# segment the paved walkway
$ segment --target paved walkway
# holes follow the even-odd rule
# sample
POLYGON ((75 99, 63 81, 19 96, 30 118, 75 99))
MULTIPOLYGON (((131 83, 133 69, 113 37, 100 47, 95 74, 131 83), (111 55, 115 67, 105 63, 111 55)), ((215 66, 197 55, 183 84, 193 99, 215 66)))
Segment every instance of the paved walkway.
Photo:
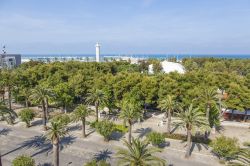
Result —
MULTIPOLYGON (((28 129, 23 127, 22 123, 12 126, 7 125, 3 122, 0 123, 0 129, 6 129, 6 135, 2 135, 0 138, 0 146, 1 152, 3 156, 3 166, 10 166, 13 159, 17 156, 22 154, 26 154, 31 156, 35 159, 37 164, 39 163, 45 165, 45 163, 51 163, 52 159, 51 146, 50 142, 46 141, 43 137, 44 132, 41 132, 40 119, 36 119, 35 123, 32 123, 36 125, 28 129)), ((108 159, 112 165, 116 165, 115 153, 118 148, 123 146, 121 141, 117 140, 113 140, 107 143, 103 141, 103 138, 98 134, 96 132, 92 133, 85 139, 81 138, 81 132, 77 126, 78 125, 73 124, 70 129, 71 129, 69 136, 62 140, 62 149, 60 153, 60 160, 61 166, 81 166, 88 161, 94 158, 101 159, 101 158, 108 159)), ((170 142, 170 146, 165 148, 162 153, 158 154, 160 156, 166 159, 169 165, 188 166, 207 166, 212 165, 214 166, 219 165, 217 159, 208 152, 210 151, 204 149, 200 151, 195 148, 190 159, 184 159, 185 149, 185 144, 175 140, 166 140, 170 142)), ((135 136, 139 136, 138 130, 136 126, 133 135, 135 136)), ((141 131, 145 130, 146 132, 147 128, 140 126, 141 131)), ((126 138, 126 135, 121 138, 121 139, 126 138)), ((88 132, 91 132, 90 128, 88 132)))

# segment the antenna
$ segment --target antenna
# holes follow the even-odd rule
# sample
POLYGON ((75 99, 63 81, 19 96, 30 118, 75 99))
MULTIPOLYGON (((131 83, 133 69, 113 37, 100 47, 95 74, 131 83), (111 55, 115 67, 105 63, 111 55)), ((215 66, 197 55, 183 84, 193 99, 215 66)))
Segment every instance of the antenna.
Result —
POLYGON ((3 54, 6 54, 6 46, 4 44, 2 48, 3 54))

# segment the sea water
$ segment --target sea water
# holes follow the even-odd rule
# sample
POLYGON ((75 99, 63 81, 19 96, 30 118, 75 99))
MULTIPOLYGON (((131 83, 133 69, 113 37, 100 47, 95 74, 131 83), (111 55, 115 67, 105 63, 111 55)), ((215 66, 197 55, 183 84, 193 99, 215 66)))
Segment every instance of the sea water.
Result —
MULTIPOLYGON (((162 59, 175 58, 179 60, 183 59, 184 58, 194 58, 211 57, 216 58, 235 59, 250 59, 250 53, 249 55, 235 54, 228 55, 224 54, 211 55, 207 54, 103 54, 102 57, 111 58, 117 58, 128 57, 132 58, 149 59, 151 58, 156 59, 162 59)), ((75 59, 79 59, 83 58, 84 59, 89 58, 90 60, 95 58, 95 55, 93 54, 23 54, 22 57, 22 59, 30 59, 34 60, 45 59, 70 59, 74 60, 75 59)))

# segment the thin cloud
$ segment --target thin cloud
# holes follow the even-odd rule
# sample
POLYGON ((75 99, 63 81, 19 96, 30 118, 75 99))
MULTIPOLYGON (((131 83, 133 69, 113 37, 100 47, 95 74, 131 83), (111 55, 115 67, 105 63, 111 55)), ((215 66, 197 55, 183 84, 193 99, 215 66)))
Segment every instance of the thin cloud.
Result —
POLYGON ((143 0, 142 4, 144 8, 145 7, 149 7, 156 1, 154 0, 143 0))

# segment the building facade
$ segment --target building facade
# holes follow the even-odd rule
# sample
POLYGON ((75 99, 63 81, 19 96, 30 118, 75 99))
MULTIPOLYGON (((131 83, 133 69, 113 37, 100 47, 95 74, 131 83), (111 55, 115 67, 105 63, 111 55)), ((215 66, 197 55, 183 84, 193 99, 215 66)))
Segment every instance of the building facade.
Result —
POLYGON ((0 54, 0 69, 3 68, 11 69, 16 67, 20 65, 21 63, 21 55, 19 54, 0 54))

